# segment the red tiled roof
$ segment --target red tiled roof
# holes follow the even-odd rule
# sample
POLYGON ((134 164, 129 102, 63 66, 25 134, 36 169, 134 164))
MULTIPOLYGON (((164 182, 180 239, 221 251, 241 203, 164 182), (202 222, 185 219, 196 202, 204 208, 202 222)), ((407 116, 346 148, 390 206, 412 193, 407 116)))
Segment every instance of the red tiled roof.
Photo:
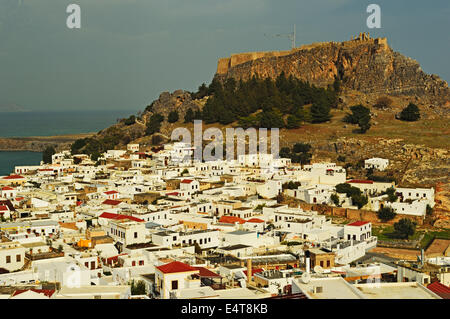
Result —
POLYGON ((129 219, 133 221, 141 222, 145 221, 143 220, 129 215, 117 214, 104 212, 98 217, 109 219, 120 220, 125 219, 129 219))
POLYGON ((127 253, 124 253, 114 256, 106 258, 107 263, 111 263, 111 261, 115 261, 115 262, 117 261, 119 256, 129 255, 127 253))
POLYGON ((15 190, 12 188, 7 186, 5 188, 4 186, 1 190, 3 191, 8 190, 15 190))
POLYGON ((172 196, 178 196, 179 193, 177 192, 170 192, 172 193, 168 193, 165 195, 172 196))
POLYGON ((108 199, 106 200, 101 204, 107 205, 111 205, 115 206, 121 204, 119 203, 123 203, 121 201, 108 199))
POLYGON ((211 271, 208 269, 204 267, 191 267, 193 268, 200 271, 199 274, 200 277, 210 278, 217 277, 221 277, 220 275, 216 273, 211 271))
POLYGON ((182 179, 181 183, 186 184, 191 184, 189 183, 193 182, 193 180, 187 179, 183 180, 182 179))
POLYGON ((26 290, 18 289, 20 290, 16 290, 13 294, 13 296, 16 296, 20 294, 30 290, 36 293, 43 294, 48 297, 51 297, 55 292, 55 290, 45 289, 24 289, 26 290))
POLYGON ((84 202, 80 201, 77 201, 76 204, 78 206, 79 206, 84 202))
POLYGON ((248 220, 247 221, 247 222, 256 223, 264 223, 265 221, 261 219, 257 218, 252 218, 248 220))
POLYGON ((9 210, 7 206, 5 205, 0 205, 0 211, 8 211, 9 210))
POLYGON ((350 183, 365 184, 373 184, 373 181, 369 180, 362 180, 354 179, 349 181, 346 183, 350 183))
POLYGON ((53 171, 53 169, 39 169, 39 171, 53 171))
POLYGON ((8 179, 6 180, 13 179, 23 179, 24 177, 20 175, 11 175, 9 176, 3 177, 3 179, 8 179))
POLYGON ((160 266, 155 267, 162 272, 165 273, 176 273, 185 272, 196 271, 198 270, 194 268, 187 264, 181 262, 176 261, 160 266))
POLYGON ((349 226, 361 226, 366 224, 370 222, 364 221, 358 221, 354 222, 346 225, 349 226))
MULTIPOLYGON (((262 268, 252 268, 252 275, 254 275, 256 273, 260 273, 264 271, 262 268)), ((245 270, 243 271, 246 276, 247 274, 247 270, 245 270)))
POLYGON ((219 220, 220 223, 224 223, 235 224, 237 222, 241 224, 244 224, 246 221, 244 219, 234 216, 222 216, 219 220))
POLYGON ((444 299, 450 299, 450 287, 447 286, 440 283, 440 282, 437 281, 427 286, 427 288, 444 299))
POLYGON ((103 193, 110 195, 111 194, 116 194, 119 192, 112 190, 114 191, 107 191, 103 193))

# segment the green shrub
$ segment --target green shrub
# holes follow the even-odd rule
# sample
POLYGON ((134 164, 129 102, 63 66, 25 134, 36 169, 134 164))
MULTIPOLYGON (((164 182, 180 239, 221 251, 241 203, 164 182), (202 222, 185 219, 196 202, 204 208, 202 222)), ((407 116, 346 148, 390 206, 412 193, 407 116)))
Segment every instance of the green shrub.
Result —
POLYGON ((408 106, 401 111, 399 118, 404 121, 416 121, 420 119, 420 111, 417 105, 410 103, 408 106))

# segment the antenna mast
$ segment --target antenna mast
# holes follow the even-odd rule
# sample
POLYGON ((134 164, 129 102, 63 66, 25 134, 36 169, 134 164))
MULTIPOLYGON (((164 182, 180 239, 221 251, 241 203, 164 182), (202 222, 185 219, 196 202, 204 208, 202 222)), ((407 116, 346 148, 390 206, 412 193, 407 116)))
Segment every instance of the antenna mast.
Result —
POLYGON ((296 45, 296 26, 294 23, 294 27, 292 41, 292 49, 295 49, 296 45))
POLYGON ((285 37, 291 40, 291 48, 292 50, 295 49, 296 45, 296 25, 294 24, 293 32, 285 34, 278 34, 271 36, 267 36, 269 35, 265 34, 266 37, 285 37))

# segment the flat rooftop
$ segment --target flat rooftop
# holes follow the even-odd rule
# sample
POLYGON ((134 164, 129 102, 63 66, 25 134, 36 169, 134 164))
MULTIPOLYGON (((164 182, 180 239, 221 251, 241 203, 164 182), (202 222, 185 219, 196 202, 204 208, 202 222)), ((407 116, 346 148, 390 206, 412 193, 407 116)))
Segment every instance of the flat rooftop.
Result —
POLYGON ((241 244, 238 244, 229 246, 219 248, 222 250, 224 250, 229 251, 239 249, 248 248, 252 246, 250 246, 241 244))
POLYGON ((372 299, 442 299, 423 286, 416 282, 401 282, 399 283, 384 283, 356 284, 353 286, 363 293, 367 298, 372 299))
POLYGON ((300 279, 294 279, 295 283, 301 290, 309 299, 365 299, 364 295, 357 289, 353 287, 348 283, 341 277, 332 277, 330 278, 312 278, 309 282, 305 283, 300 279), (317 287, 321 287, 319 292, 317 287))

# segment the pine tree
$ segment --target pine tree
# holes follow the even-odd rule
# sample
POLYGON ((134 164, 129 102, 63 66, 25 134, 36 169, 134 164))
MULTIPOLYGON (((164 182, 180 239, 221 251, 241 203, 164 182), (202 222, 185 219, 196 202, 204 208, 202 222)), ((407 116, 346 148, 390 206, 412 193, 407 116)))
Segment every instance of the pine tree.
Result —
POLYGON ((194 113, 190 107, 186 112, 184 119, 184 120, 185 123, 189 123, 193 122, 194 118, 194 113))
POLYGON ((174 111, 171 111, 168 116, 168 122, 170 123, 174 123, 178 121, 179 117, 178 113, 175 109, 174 111))
POLYGON ((330 111, 330 107, 323 98, 313 104, 311 108, 311 112, 312 120, 313 123, 322 123, 330 120, 331 118, 330 111))
POLYGON ((42 154, 43 158, 43 162, 47 164, 51 164, 52 162, 52 154, 53 156, 56 152, 55 148, 52 146, 50 146, 45 148, 42 154))
POLYGON ((407 107, 402 110, 400 114, 400 119, 404 121, 416 121, 420 119, 420 113, 419 109, 416 104, 410 103, 407 107))

